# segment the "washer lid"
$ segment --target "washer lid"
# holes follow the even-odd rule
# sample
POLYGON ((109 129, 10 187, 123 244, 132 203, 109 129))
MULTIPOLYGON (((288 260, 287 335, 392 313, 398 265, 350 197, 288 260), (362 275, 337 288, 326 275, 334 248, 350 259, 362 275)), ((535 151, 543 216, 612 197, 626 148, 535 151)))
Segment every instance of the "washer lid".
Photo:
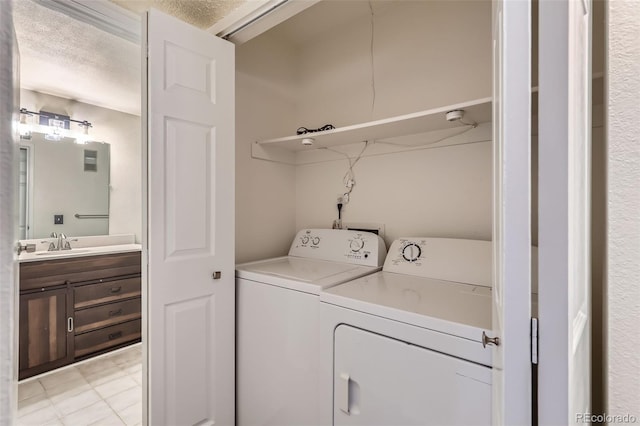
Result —
POLYGON ((334 275, 358 269, 357 265, 316 260, 292 257, 286 257, 281 259, 261 263, 246 269, 256 273, 271 275, 298 281, 310 283, 325 279, 334 275))
POLYGON ((379 271, 381 267, 373 267, 313 259, 286 256, 277 258, 243 264, 236 267, 236 273, 237 277, 315 294, 319 294, 320 290, 369 274, 379 271))
POLYGON ((387 272, 379 272, 329 289, 321 293, 321 301, 422 327, 475 341, 481 341, 482 330, 491 331, 491 289, 486 287, 387 272))

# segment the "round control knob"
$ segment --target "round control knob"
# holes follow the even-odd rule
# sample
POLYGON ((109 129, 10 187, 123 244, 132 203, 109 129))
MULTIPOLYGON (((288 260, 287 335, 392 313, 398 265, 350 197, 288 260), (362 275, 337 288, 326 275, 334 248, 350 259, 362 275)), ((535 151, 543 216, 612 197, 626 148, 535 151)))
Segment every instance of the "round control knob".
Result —
POLYGON ((410 243, 405 246, 402 250, 402 255, 405 260, 409 262, 414 262, 420 258, 421 254, 421 249, 419 245, 414 243, 410 243))
POLYGON ((318 245, 320 241, 320 238, 319 237, 315 237, 312 239, 313 245, 318 245))
POLYGON ((309 240, 309 237, 308 236, 305 236, 301 237, 301 240, 302 244, 308 244, 309 240))
POLYGON ((362 249, 364 245, 364 241, 360 239, 353 239, 350 244, 350 248, 353 252, 357 252, 361 250, 362 249))

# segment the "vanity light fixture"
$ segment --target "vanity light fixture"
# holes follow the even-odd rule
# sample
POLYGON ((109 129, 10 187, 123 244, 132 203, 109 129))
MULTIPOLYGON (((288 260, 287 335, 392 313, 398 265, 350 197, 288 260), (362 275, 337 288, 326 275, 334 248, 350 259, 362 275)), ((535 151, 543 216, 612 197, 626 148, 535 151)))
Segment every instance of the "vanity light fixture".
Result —
POLYGON ((90 141, 88 130, 93 125, 85 120, 75 120, 68 116, 53 113, 45 111, 36 112, 27 110, 26 108, 20 108, 20 117, 19 130, 21 139, 31 139, 31 134, 34 130, 45 134, 45 139, 52 141, 61 141, 64 137, 75 139, 76 143, 83 144, 90 141), (82 132, 72 132, 69 125, 73 122, 83 128, 82 132), (32 125, 28 123, 30 116, 39 116, 38 125, 32 125))

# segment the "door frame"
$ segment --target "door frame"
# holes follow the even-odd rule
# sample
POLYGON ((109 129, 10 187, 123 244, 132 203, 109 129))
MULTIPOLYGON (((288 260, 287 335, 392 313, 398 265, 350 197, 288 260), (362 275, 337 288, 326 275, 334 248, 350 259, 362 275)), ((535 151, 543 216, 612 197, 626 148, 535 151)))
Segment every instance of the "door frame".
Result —
POLYGON ((14 249, 17 236, 17 213, 14 206, 18 191, 16 183, 17 163, 16 147, 19 100, 19 63, 16 37, 13 26, 12 1, 0 1, 0 165, 0 247, 0 424, 12 424, 17 413, 18 347, 18 268, 17 255, 14 249))
POLYGON ((591 113, 592 105, 591 36, 592 0, 569 2, 546 0, 539 2, 539 118, 538 122, 539 162, 539 293, 540 336, 539 343, 538 392, 539 424, 579 424, 579 414, 590 413, 591 375, 591 351, 590 330, 591 324, 590 239, 591 179, 591 113))
POLYGON ((30 141, 21 140, 19 143, 19 150, 25 149, 27 153, 27 173, 26 180, 27 178, 26 193, 26 199, 25 222, 27 229, 25 229, 25 239, 31 239, 33 219, 33 193, 34 189, 33 184, 34 156, 34 144, 30 141))

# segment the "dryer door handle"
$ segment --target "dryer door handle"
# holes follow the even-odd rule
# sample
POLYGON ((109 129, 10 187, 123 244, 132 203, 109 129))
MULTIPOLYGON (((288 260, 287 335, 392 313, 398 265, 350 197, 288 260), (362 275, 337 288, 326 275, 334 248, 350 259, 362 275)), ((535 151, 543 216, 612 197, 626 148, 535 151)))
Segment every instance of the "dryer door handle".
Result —
POLYGON ((336 396, 336 404, 340 410, 350 416, 349 403, 349 398, 350 378, 349 374, 345 373, 340 373, 337 380, 335 392, 336 396))

